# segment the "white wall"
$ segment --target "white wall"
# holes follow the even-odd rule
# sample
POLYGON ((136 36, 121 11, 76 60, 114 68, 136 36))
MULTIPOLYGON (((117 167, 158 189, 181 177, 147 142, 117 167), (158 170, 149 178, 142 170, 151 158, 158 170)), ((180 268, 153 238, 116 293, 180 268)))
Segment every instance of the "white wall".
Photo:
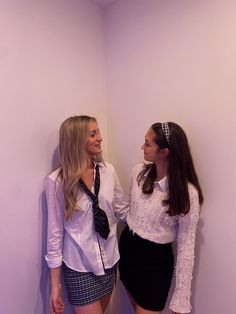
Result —
MULTIPOLYGON (((48 284, 47 280, 48 270, 44 261, 46 233, 46 206, 43 194, 43 179, 56 163, 56 157, 54 153, 57 143, 58 129, 61 122, 70 115, 77 114, 95 115, 99 120, 105 143, 107 131, 106 118, 106 100, 104 66, 104 49, 102 13, 92 2, 85 0, 17 1, 0 0, 0 114, 1 118, 0 129, 1 155, 0 171, 1 175, 0 203, 1 207, 0 240, 1 253, 0 312, 6 314, 46 314, 48 302, 47 298, 48 284)), ((104 151, 107 156, 107 148, 105 144, 104 151)))
MULTIPOLYGON (((2 181, 0 193, 1 217, 0 229, 1 269, 0 299, 1 313, 12 314, 47 314, 48 272, 44 260, 46 233, 46 208, 42 185, 44 177, 56 163, 57 158, 55 152, 59 124, 69 115, 85 113, 97 116, 103 133, 105 157, 115 164, 123 183, 128 191, 129 174, 131 167, 142 158, 141 147, 146 130, 152 122, 174 120, 183 126, 188 135, 205 196, 205 202, 199 227, 193 297, 194 314, 209 314, 234 313, 236 249, 235 238, 234 182, 236 149, 235 144, 236 118, 234 101, 236 97, 235 82, 236 26, 235 21, 236 5, 233 0, 197 1, 121 0, 105 9, 107 51, 104 55, 102 12, 88 0, 54 0, 48 1, 0 0, 0 111, 1 117, 0 132, 1 154, 0 170, 2 181), (106 76, 108 80, 109 104, 107 108, 104 56, 107 61, 106 76), (106 145, 109 136, 109 152, 106 145)), ((132 314, 131 309, 122 286, 118 283, 117 292, 107 313, 115 314, 132 314)), ((68 307, 66 314, 72 313, 68 307)))
MULTIPOLYGON (((236 63, 235 59, 236 47, 236 1, 198 1, 120 0, 106 11, 106 31, 108 49, 109 137, 109 157, 116 166, 123 182, 128 190, 129 174, 132 166, 142 159, 141 146, 144 140, 144 134, 151 124, 158 121, 176 121, 185 129, 190 141, 195 162, 205 196, 205 200, 199 225, 196 258, 196 264, 193 285, 193 314, 218 314, 235 312, 236 278, 236 233, 235 228, 236 216, 234 196, 235 192, 236 158, 236 109, 235 105, 236 93, 236 63)), ((116 301, 120 308, 117 313, 133 313, 126 306, 126 301, 122 297, 116 301)))

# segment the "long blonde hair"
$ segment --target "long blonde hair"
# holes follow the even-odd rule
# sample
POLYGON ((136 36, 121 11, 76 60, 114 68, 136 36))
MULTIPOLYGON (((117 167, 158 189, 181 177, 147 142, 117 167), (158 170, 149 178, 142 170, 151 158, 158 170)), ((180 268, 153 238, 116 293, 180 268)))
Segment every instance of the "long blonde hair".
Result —
MULTIPOLYGON (((76 207, 76 204, 80 196, 78 183, 81 176, 88 167, 91 161, 91 156, 89 156, 86 150, 86 144, 88 139, 89 133, 89 122, 97 122, 96 118, 83 115, 80 116, 73 116, 66 119, 60 126, 59 139, 60 165, 59 177, 61 181, 64 198, 65 206, 65 219, 68 220, 70 219, 76 207)), ((94 161, 99 162, 103 162, 102 154, 94 156, 94 161)))

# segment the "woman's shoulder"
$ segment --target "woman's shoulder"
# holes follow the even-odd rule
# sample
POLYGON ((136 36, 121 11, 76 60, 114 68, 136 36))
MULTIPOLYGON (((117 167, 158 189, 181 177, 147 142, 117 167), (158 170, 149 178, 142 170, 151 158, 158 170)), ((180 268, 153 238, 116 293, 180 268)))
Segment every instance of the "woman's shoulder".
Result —
POLYGON ((114 169, 114 167, 112 163, 108 162, 100 162, 99 165, 104 168, 110 169, 114 169))
POLYGON ((104 170, 109 169, 107 170, 114 169, 114 167, 111 163, 107 162, 103 161, 105 162, 98 162, 97 164, 99 165, 100 169, 104 170))
POLYGON ((137 175, 147 167, 147 164, 143 162, 141 162, 137 164, 132 168, 131 173, 133 175, 137 175))
POLYGON ((199 202, 199 194, 197 189, 192 183, 188 183, 188 190, 189 194, 190 202, 197 201, 199 202))
MULTIPOLYGON (((108 162, 101 162, 97 164, 99 164, 100 170, 101 172, 109 174, 110 173, 116 173, 116 169, 115 169, 114 165, 108 162)), ((141 162, 137 164, 132 168, 131 173, 132 176, 138 175, 139 173, 147 167, 147 164, 143 162, 141 162)))
POLYGON ((54 170, 47 175, 45 179, 45 181, 51 180, 55 182, 55 181, 59 180, 59 173, 61 169, 61 167, 58 167, 58 168, 54 170))
POLYGON ((113 175, 116 171, 114 166, 112 166, 114 165, 108 162, 99 162, 98 165, 99 165, 100 173, 102 173, 108 175, 113 175))

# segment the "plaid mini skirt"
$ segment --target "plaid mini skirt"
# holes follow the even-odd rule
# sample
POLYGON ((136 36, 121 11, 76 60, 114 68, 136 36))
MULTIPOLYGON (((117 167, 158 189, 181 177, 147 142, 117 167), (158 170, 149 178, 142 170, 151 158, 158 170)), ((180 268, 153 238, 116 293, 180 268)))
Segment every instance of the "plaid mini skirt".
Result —
POLYGON ((68 300, 71 305, 78 306, 84 306, 93 303, 98 300, 109 294, 111 294, 113 289, 116 277, 117 269, 117 263, 111 268, 105 270, 105 274, 98 276, 91 272, 78 272, 69 268, 64 262, 63 264, 63 273, 65 285, 68 297, 68 300))

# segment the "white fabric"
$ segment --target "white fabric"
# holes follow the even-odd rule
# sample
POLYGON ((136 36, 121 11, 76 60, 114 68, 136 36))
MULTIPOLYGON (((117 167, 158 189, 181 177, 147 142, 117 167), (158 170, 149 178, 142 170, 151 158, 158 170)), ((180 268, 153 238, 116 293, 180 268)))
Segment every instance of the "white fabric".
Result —
POLYGON ((171 300, 170 306, 171 310, 180 313, 189 313, 191 309, 190 302, 190 295, 192 274, 194 262, 194 252, 196 228, 199 216, 199 199, 197 189, 191 184, 189 184, 189 192, 191 208, 188 214, 184 216, 175 216, 171 217, 166 214, 166 208, 162 204, 163 199, 167 197, 168 186, 167 185, 167 176, 158 182, 155 182, 154 190, 152 194, 146 194, 142 193, 141 186, 138 186, 137 177, 140 172, 143 168, 145 164, 139 164, 134 167, 132 172, 130 196, 130 211, 127 216, 127 222, 131 230, 143 238, 158 243, 168 243, 177 240, 176 282, 174 293, 171 300))
POLYGON ((68 267, 77 271, 84 272, 92 272, 97 275, 104 275, 104 269, 110 268, 118 261, 119 256, 116 231, 118 219, 125 222, 128 207, 128 203, 121 187, 116 173, 114 167, 106 162, 106 166, 99 163, 100 175, 99 205, 106 213, 109 221, 110 233, 106 241, 95 232, 91 199, 84 193, 82 195, 77 204, 79 210, 75 211, 70 221, 64 221, 64 204, 60 181, 58 178, 58 170, 55 171, 48 175, 45 181, 45 191, 47 200, 48 212, 48 219, 47 252, 45 257, 50 269, 61 266, 63 260, 68 267))

